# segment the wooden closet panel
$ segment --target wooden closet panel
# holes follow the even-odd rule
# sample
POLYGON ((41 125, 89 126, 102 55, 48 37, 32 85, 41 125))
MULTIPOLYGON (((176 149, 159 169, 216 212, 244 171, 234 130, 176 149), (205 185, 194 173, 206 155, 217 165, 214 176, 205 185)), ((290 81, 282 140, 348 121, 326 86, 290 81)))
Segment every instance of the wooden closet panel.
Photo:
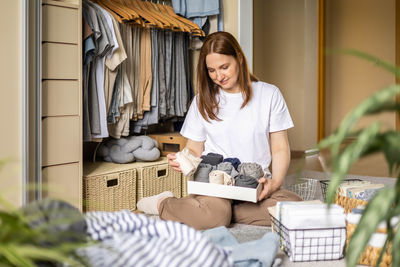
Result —
POLYGON ((80 65, 78 53, 78 46, 76 45, 53 43, 43 43, 43 61, 42 63, 43 79, 79 79, 79 71, 80 65))
POLYGON ((43 41, 67 43, 77 44, 78 40, 78 10, 76 9, 47 5, 43 5, 43 18, 42 16, 43 23, 43 41))
POLYGON ((71 164, 67 164, 48 167, 43 168, 42 178, 43 186, 43 197, 48 197, 60 199, 64 200, 77 207, 81 209, 82 203, 82 188, 79 179, 75 179, 80 176, 79 167, 79 163, 73 163, 71 164))
POLYGON ((42 116, 51 116, 74 115, 79 115, 79 86, 78 81, 54 80, 45 80, 42 85, 42 116))
POLYGON ((81 155, 80 156, 81 151, 80 121, 78 116, 71 116, 69 117, 48 117, 43 120, 42 128, 43 148, 42 154, 43 166, 62 164, 76 162, 80 161, 81 155))

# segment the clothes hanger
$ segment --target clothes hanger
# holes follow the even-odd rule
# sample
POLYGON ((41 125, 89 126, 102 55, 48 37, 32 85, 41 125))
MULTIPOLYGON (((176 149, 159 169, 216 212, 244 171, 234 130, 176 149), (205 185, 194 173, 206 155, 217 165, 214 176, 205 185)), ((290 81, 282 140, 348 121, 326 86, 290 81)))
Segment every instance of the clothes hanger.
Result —
POLYGON ((119 15, 117 16, 120 16, 122 21, 124 21, 132 19, 132 16, 126 12, 122 9, 120 7, 117 3, 116 1, 104 0, 96 0, 94 1, 104 6, 108 8, 108 9, 114 11, 112 12, 119 15))
POLYGON ((160 4, 151 3, 156 10, 164 17, 169 21, 170 21, 173 26, 172 30, 186 32, 191 32, 191 28, 186 25, 172 16, 167 12, 163 9, 162 5, 160 4))
POLYGON ((136 11, 145 22, 146 25, 151 26, 155 26, 160 28, 164 28, 165 27, 163 23, 159 21, 153 16, 148 12, 147 8, 142 5, 141 0, 122 0, 128 7, 136 11))
POLYGON ((141 2, 146 6, 149 12, 156 18, 164 24, 164 28, 166 28, 173 29, 177 27, 175 23, 171 21, 162 13, 159 10, 152 2, 146 1, 141 2))
POLYGON ((167 13, 173 17, 174 18, 185 24, 190 28, 190 33, 191 31, 193 35, 198 36, 205 36, 205 35, 204 31, 201 30, 198 25, 191 21, 187 19, 176 14, 172 6, 165 4, 160 4, 159 6, 167 13))
POLYGON ((96 0, 95 3, 97 3, 99 5, 110 14, 120 23, 122 23, 122 16, 114 11, 115 10, 112 10, 101 1, 96 0))

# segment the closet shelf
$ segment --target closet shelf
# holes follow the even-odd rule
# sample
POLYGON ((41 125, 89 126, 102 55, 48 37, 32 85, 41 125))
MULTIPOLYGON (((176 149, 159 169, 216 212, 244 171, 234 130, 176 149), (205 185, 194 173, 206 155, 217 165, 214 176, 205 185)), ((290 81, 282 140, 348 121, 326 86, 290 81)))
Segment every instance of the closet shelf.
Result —
POLYGON ((66 2, 59 1, 55 0, 42 0, 42 4, 45 4, 57 6, 71 8, 78 9, 80 7, 78 3, 66 2))

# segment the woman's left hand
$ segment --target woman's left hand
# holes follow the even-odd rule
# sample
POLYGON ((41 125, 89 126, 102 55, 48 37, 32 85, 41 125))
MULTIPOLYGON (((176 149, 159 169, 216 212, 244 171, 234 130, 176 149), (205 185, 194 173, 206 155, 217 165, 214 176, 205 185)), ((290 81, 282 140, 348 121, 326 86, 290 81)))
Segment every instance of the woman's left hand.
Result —
POLYGON ((272 179, 268 179, 264 177, 260 179, 259 178, 259 183, 262 183, 263 185, 263 189, 260 194, 258 198, 259 202, 260 201, 267 198, 274 192, 278 189, 277 188, 275 181, 272 179))

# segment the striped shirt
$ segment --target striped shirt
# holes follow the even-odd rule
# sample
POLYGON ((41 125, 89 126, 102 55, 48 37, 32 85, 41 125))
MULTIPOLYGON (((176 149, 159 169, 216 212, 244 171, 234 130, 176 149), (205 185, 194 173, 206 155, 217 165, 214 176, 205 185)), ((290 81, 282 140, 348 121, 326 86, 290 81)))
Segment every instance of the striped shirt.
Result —
POLYGON ((115 212, 92 212, 86 213, 86 220, 88 227, 88 234, 93 240, 101 242, 81 250, 79 253, 87 258, 91 266, 111 266, 116 267, 137 266, 178 267, 189 266, 194 267, 219 266, 223 267, 233 266, 233 260, 231 256, 231 250, 219 246, 214 244, 206 237, 196 230, 178 222, 158 220, 149 218, 144 215, 133 213, 127 210, 115 212))

